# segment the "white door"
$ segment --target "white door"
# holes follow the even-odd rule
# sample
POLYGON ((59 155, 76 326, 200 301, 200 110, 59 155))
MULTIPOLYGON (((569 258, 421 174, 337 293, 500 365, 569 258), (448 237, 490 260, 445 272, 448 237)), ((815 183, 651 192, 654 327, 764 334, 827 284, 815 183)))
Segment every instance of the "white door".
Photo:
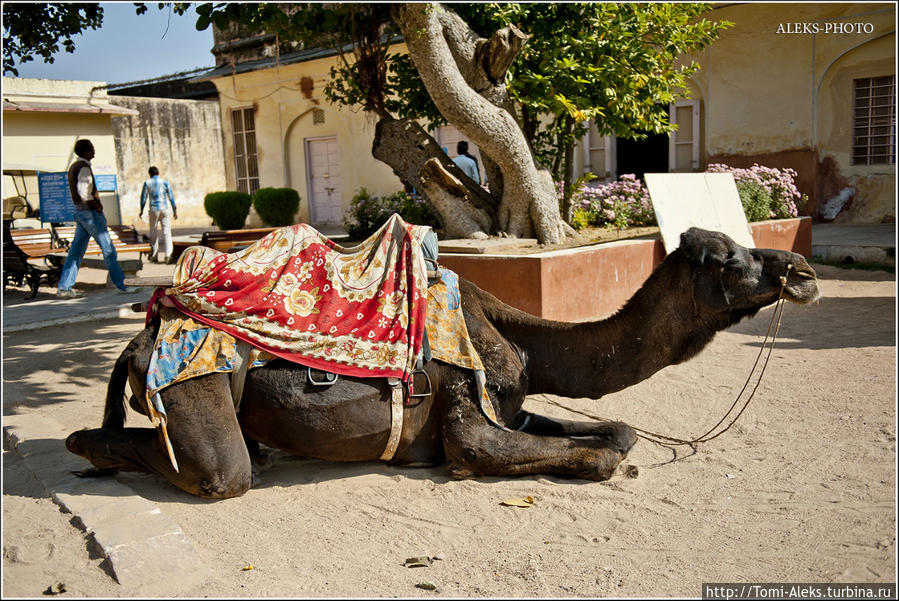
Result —
POLYGON ((591 119, 589 128, 582 141, 583 163, 583 173, 591 172, 597 176, 596 183, 609 183, 617 180, 616 139, 614 135, 600 135, 595 122, 591 119))
POLYGON ((670 122, 678 126, 677 130, 670 135, 669 150, 669 172, 693 172, 699 170, 700 148, 700 106, 698 98, 678 101, 670 104, 670 122))
POLYGON ((305 143, 307 170, 307 189, 309 194, 310 218, 313 225, 325 224, 334 225, 342 224, 343 218, 343 205, 340 184, 340 175, 338 151, 336 137, 306 139, 305 143))

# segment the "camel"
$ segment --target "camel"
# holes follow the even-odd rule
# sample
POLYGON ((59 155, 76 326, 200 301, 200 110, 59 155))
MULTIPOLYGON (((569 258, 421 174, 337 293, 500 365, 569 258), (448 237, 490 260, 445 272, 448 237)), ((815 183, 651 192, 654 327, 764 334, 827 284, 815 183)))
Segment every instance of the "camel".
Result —
MULTIPOLYGON (((477 404, 473 372, 434 360, 424 364, 432 392, 415 405, 405 407, 400 442, 390 464, 404 466, 433 466, 444 464, 453 478, 542 474, 598 481, 609 479, 637 440, 634 430, 625 423, 561 420, 522 410, 525 395, 540 393, 593 400, 640 382, 666 366, 686 361, 701 351, 717 333, 784 297, 797 305, 813 302, 820 296, 815 273, 802 256, 786 251, 744 248, 722 233, 691 228, 623 308, 607 319, 579 324, 543 320, 511 307, 466 280, 460 282, 462 306, 469 333, 485 367, 489 396, 502 429, 487 419, 477 404)), ((280 359, 248 372, 238 413, 232 402, 228 374, 216 373, 193 378, 168 387, 160 394, 168 417, 168 433, 181 469, 175 472, 159 434, 152 428, 125 428, 125 381, 131 383, 131 407, 144 414, 145 377, 159 321, 152 322, 129 343, 116 362, 110 379, 102 428, 75 431, 66 440, 67 449, 93 463, 95 475, 131 470, 156 473, 186 492, 210 499, 242 496, 252 485, 252 465, 261 444, 299 456, 331 461, 365 461, 379 459, 391 430, 390 388, 384 379, 341 377, 331 387, 311 384, 306 367, 280 359)))

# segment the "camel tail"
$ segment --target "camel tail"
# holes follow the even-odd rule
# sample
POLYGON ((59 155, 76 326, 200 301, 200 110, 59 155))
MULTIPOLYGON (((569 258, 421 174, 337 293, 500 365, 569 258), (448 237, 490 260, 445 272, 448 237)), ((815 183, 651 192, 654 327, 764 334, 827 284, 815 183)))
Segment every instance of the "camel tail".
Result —
POLYGON ((131 345, 129 345, 118 358, 115 364, 108 385, 102 428, 123 429, 126 417, 125 396, 125 384, 128 378, 129 362, 131 358, 131 345))

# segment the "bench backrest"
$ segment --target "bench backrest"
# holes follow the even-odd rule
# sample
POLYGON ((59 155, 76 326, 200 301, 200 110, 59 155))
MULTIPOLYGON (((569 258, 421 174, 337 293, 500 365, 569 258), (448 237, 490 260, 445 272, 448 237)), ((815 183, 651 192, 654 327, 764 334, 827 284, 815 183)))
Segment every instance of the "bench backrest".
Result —
POLYGON ((44 228, 10 228, 8 231, 11 241, 28 257, 42 257, 54 252, 64 251, 65 247, 57 241, 50 229, 44 228))
MULTIPOLYGON (((133 226, 121 225, 108 225, 107 228, 114 247, 118 250, 122 251, 149 252, 151 248, 149 244, 143 242, 139 234, 133 226)), ((58 236, 70 243, 74 237, 76 226, 58 226, 54 228, 58 236)), ((91 238, 87 249, 86 254, 99 254, 102 252, 98 244, 91 238)))
POLYGON ((200 244, 207 247, 224 252, 241 243, 254 242, 262 238, 266 235, 279 228, 271 227, 273 228, 262 228, 235 230, 226 230, 210 231, 204 232, 200 244))
POLYGON ((3 240, 3 268, 5 272, 14 272, 25 273, 27 270, 27 261, 22 251, 10 240, 3 240))

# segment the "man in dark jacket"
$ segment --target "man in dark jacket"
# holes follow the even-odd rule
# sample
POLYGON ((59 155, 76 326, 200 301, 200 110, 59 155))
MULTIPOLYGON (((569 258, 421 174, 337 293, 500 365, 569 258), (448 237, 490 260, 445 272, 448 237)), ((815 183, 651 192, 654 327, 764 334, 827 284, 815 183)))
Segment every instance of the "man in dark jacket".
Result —
POLYGON ((138 291, 136 287, 126 287, 124 283, 124 274, 117 261, 117 254, 110 238, 105 217, 94 179, 90 161, 95 155, 94 145, 88 139, 82 139, 75 142, 74 151, 78 157, 68 170, 68 183, 75 207, 74 216, 76 228, 59 280, 57 297, 72 298, 83 296, 82 292, 73 289, 80 266, 91 237, 97 242, 101 249, 111 279, 121 294, 128 294, 138 291))

